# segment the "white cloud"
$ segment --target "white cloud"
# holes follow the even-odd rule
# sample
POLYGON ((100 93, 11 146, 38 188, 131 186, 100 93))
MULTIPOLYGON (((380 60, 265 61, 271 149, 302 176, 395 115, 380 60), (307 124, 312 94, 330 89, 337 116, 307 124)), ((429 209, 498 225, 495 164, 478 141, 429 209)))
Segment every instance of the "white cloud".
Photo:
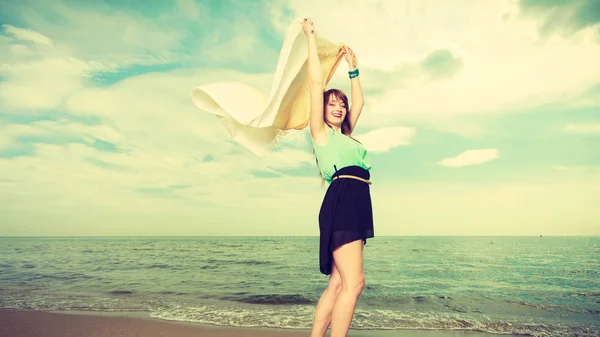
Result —
POLYGON ((9 47, 9 50, 12 55, 19 57, 26 56, 30 56, 33 54, 32 49, 27 46, 20 44, 14 44, 9 47))
POLYGON ((68 22, 71 27, 77 27, 76 31, 65 30, 50 23, 39 24, 50 32, 60 30, 62 34, 62 40, 71 43, 79 43, 75 46, 77 55, 85 55, 87 59, 94 54, 113 62, 120 62, 119 57, 127 58, 132 56, 136 58, 137 65, 146 60, 155 63, 160 57, 167 58, 171 55, 168 51, 177 46, 184 37, 184 33, 171 27, 161 25, 160 21, 138 15, 134 16, 122 11, 100 6, 89 10, 75 9, 65 5, 54 4, 45 10, 59 12, 68 22))
POLYGON ((439 165, 449 167, 460 167, 464 166, 477 165, 499 158, 499 151, 496 149, 480 149, 476 150, 469 150, 461 153, 454 157, 444 159, 438 162, 439 165))
POLYGON ((415 134, 415 130, 413 128, 405 127, 384 127, 386 128, 381 128, 362 134, 354 136, 355 138, 361 142, 368 151, 375 153, 387 152, 395 147, 409 144, 409 142, 415 134))
MULTIPOLYGON (((80 224, 87 234, 107 233, 95 227, 100 219, 110 219, 111 225, 117 223, 122 225, 114 231, 122 235, 130 228, 142 220, 145 233, 164 233, 166 214, 185 218, 186 223, 176 225, 187 228, 183 235, 215 233, 225 236, 237 229, 239 233, 253 235, 257 229, 240 230, 240 224, 256 219, 262 222, 288 218, 292 216, 305 218, 306 222, 314 221, 321 191, 316 170, 314 178, 282 177, 263 179, 252 176, 251 171, 267 167, 269 161, 262 161, 252 154, 236 154, 217 156, 215 161, 203 162, 193 154, 158 154, 151 150, 134 149, 129 151, 116 153, 99 151, 86 144, 71 143, 63 145, 53 144, 34 144, 34 156, 0 159, 0 175, 5 178, 0 180, 0 204, 3 214, 23 212, 31 213, 34 204, 36 214, 47 214, 51 219, 61 215, 66 223, 84 216, 87 220, 80 224), (222 230, 213 231, 207 223, 214 218, 222 230), (157 219, 145 221, 151 215, 157 219)), ((279 158, 274 162, 280 169, 292 165, 297 152, 291 155, 282 154, 292 161, 286 164, 285 158, 279 158)), ((310 227, 297 227, 295 233, 302 235, 315 232, 317 225, 310 227)), ((279 226, 279 234, 293 233, 294 229, 287 226, 279 226)), ((64 230, 65 224, 55 223, 56 231, 64 230)), ((21 214, 21 221, 32 221, 33 217, 25 217, 21 214)), ((274 233, 276 228, 263 229, 274 233)))
POLYGON ((595 134, 600 133, 600 123, 581 123, 577 124, 570 124, 566 126, 565 126, 564 130, 566 133, 579 134, 595 134))
MULTIPOLYGON (((8 134, 4 132, 0 132, 0 151, 2 151, 8 148, 12 145, 13 141, 12 137, 8 134)), ((0 131, 3 131, 1 125, 0 126, 0 131)))
POLYGON ((277 169, 288 169, 300 167, 306 164, 311 164, 316 165, 314 157, 311 152, 295 149, 284 149, 284 150, 273 152, 266 156, 264 160, 259 159, 259 163, 261 162, 265 165, 272 168, 277 169))
POLYGON ((554 165, 553 164, 552 169, 559 171, 574 173, 582 174, 586 174, 591 173, 600 174, 600 167, 591 166, 579 165, 554 165))
POLYGON ((54 41, 50 38, 38 32, 28 29, 19 28, 11 25, 5 24, 3 26, 6 32, 10 34, 16 38, 20 40, 29 41, 39 44, 43 45, 52 46, 54 41))
POLYGON ((198 19, 200 14, 200 10, 198 6, 194 0, 177 0, 177 4, 182 14, 186 15, 193 19, 198 19))
POLYGON ((478 139, 482 137, 487 136, 492 132, 489 129, 487 120, 484 116, 480 117, 470 116, 448 117, 440 116, 439 118, 431 119, 423 118, 423 124, 434 128, 440 131, 454 133, 466 138, 473 139, 478 139))
POLYGON ((16 145, 18 137, 33 137, 41 139, 50 140, 65 138, 77 139, 92 144, 96 139, 111 143, 119 146, 125 143, 125 137, 109 125, 87 125, 66 120, 60 121, 40 121, 29 124, 0 124, 0 131, 7 141, 16 145))
POLYGON ((270 11, 269 15, 272 24, 275 29, 282 37, 285 36, 288 26, 291 22, 291 21, 299 19, 290 15, 286 11, 286 6, 282 6, 282 4, 277 4, 270 7, 270 11))
MULTIPOLYGON (((172 17, 182 16, 180 12, 169 13, 155 19, 127 13, 98 2, 91 7, 72 6, 59 2, 39 2, 32 6, 18 6, 18 13, 24 28, 5 25, 7 32, 19 39, 37 42, 32 53, 38 56, 37 61, 42 61, 46 58, 74 58, 88 65, 91 71, 113 71, 133 65, 142 65, 170 63, 187 55, 178 56, 171 50, 180 47, 186 34, 174 27, 172 17), (61 26, 47 19, 48 16, 61 17, 61 26), (51 35, 54 39, 46 37, 51 35)), ((17 58, 8 58, 2 55, 0 60, 16 65, 25 64, 24 60, 17 58)), ((0 40, 0 46, 4 43, 0 40)))
POLYGON ((82 74, 89 68, 85 63, 73 58, 45 58, 40 60, 17 64, 13 64, 4 81, 0 82, 0 107, 5 111, 31 111, 35 113, 40 110, 47 110, 60 108, 66 96, 82 87, 82 74))

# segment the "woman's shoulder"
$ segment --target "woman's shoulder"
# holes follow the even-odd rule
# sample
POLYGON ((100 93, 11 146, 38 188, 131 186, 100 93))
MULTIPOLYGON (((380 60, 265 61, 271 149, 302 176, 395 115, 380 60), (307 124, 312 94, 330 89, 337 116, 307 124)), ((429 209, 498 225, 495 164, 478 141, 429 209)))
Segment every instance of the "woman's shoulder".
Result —
POLYGON ((322 147, 326 146, 329 142, 331 134, 330 130, 331 128, 327 126, 325 126, 322 131, 318 131, 314 135, 312 131, 309 131, 311 142, 316 145, 322 147))

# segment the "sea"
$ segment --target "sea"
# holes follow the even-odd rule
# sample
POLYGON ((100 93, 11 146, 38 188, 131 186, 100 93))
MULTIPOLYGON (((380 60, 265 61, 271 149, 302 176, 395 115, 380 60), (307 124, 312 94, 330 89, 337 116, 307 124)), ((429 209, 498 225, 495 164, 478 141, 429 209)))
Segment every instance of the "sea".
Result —
MULTIPOLYGON (((224 237, 0 237, 0 308, 52 311, 142 311, 157 319, 240 327, 271 327, 295 329, 311 328, 315 304, 327 285, 328 276, 319 273, 318 259, 319 237, 244 237, 228 236, 224 237)), ((381 236, 368 240, 364 250, 365 288, 358 302, 351 329, 386 330, 459 330, 532 336, 600 336, 600 236, 481 236, 475 237, 381 236)))

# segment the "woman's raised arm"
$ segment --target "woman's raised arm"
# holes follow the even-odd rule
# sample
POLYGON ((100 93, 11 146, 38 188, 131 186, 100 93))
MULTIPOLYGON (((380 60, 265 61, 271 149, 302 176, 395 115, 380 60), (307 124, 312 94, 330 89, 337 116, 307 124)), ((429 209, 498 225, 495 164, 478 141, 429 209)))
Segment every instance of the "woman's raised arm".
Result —
POLYGON ((348 117, 350 126, 350 135, 354 129, 362 111, 364 104, 364 97, 363 92, 358 75, 358 70, 356 67, 356 58, 353 51, 349 47, 345 46, 345 59, 347 60, 349 68, 349 73, 356 72, 350 76, 351 86, 351 105, 350 109, 348 113, 348 117))
POLYGON ((317 52, 316 38, 314 32, 314 25, 310 19, 305 18, 302 24, 304 32, 308 40, 308 72, 310 87, 310 118, 309 125, 312 136, 318 143, 324 143, 326 135, 324 131, 325 125, 323 115, 323 99, 324 87, 320 63, 317 52))

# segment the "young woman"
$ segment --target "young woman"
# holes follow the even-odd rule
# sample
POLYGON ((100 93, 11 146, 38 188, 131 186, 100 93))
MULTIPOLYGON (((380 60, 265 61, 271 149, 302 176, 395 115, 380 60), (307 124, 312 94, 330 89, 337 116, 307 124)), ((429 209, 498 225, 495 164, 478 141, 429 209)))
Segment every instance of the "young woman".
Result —
POLYGON ((345 337, 348 332, 359 296, 364 288, 363 249, 367 238, 374 238, 372 208, 370 193, 370 162, 367 152, 363 146, 351 137, 363 106, 363 96, 353 51, 345 46, 345 58, 348 63, 351 86, 352 104, 349 108, 347 96, 339 89, 324 90, 314 31, 314 25, 310 19, 305 18, 302 23, 304 32, 308 40, 308 69, 310 81, 310 126, 311 139, 319 169, 324 180, 330 183, 324 198, 319 214, 320 242, 320 272, 329 276, 328 285, 318 302, 315 311, 311 337, 323 337, 330 325, 330 337, 345 337))

